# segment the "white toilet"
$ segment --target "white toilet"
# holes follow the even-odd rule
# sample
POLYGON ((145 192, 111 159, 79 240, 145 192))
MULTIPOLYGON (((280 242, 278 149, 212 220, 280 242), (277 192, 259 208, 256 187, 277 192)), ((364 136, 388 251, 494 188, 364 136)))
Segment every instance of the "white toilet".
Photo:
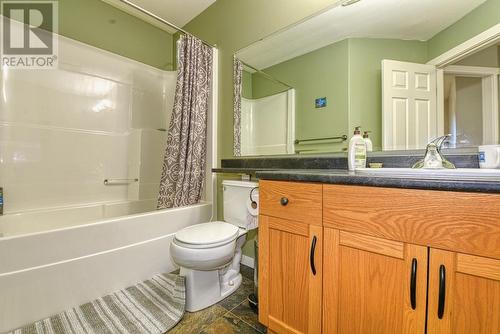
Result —
POLYGON ((225 298, 241 286, 242 278, 240 272, 240 264, 242 253, 241 248, 245 242, 248 229, 256 226, 250 225, 248 218, 251 199, 258 203, 258 184, 253 182, 235 181, 223 181, 223 198, 224 222, 211 222, 194 225, 183 229, 176 233, 170 247, 173 261, 180 266, 180 274, 186 277, 186 311, 194 312, 210 306, 225 298))

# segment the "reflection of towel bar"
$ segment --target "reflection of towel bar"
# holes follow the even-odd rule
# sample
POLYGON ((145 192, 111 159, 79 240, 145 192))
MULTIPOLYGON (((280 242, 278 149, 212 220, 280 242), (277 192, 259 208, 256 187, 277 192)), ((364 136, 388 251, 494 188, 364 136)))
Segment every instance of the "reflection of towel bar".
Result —
POLYGON ((136 182, 137 182, 140 180, 137 178, 133 179, 105 179, 104 181, 104 185, 125 185, 130 184, 136 182))
POLYGON ((348 139, 347 135, 341 135, 343 136, 332 137, 318 138, 312 139, 308 139, 298 140, 300 139, 295 140, 295 144, 298 144, 306 142, 315 142, 319 141, 336 140, 341 140, 342 142, 347 140, 348 139))

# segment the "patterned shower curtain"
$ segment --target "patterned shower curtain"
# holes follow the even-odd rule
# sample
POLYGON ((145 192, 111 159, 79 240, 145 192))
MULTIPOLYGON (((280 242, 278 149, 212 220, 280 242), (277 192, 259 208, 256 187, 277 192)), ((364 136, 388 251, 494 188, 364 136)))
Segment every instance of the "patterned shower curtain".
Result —
POLYGON ((243 63, 234 56, 233 74, 233 78, 234 82, 233 85, 234 89, 233 94, 233 128, 233 140, 234 142, 233 146, 234 156, 241 156, 241 109, 242 87, 242 83, 243 63))
POLYGON ((207 117, 211 92, 211 83, 213 63, 213 52, 211 47, 207 46, 195 37, 186 35, 181 37, 178 53, 178 68, 176 90, 173 111, 168 132, 166 149, 164 159, 157 208, 160 209, 197 204, 202 198, 206 167, 207 137, 207 117))

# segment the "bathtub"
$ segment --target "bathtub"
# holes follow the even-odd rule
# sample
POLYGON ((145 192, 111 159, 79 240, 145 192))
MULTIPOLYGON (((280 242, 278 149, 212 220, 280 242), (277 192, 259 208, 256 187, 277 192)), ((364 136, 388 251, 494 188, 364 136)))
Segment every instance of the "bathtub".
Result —
POLYGON ((0 216, 0 267, 0 333, 5 332, 99 297, 148 278, 156 273, 169 272, 177 268, 170 258, 169 246, 175 232, 187 226, 211 220, 212 213, 212 203, 201 203, 193 206, 140 213, 154 208, 154 201, 132 201, 30 211, 0 216))

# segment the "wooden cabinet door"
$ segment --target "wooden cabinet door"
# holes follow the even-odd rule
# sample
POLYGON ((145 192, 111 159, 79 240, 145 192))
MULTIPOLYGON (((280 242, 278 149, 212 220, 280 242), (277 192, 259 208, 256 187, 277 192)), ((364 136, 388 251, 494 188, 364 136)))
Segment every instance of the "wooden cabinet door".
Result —
POLYGON ((428 249, 424 247, 328 228, 324 228, 323 299, 323 334, 356 334, 425 333, 426 298, 427 286, 427 267, 428 249))
POLYGON ((434 249, 430 250, 428 305, 428 334, 496 334, 500 333, 500 260, 434 249))
POLYGON ((265 216, 260 216, 259 227, 259 321, 268 327, 270 332, 279 334, 292 333, 321 333, 322 272, 322 227, 283 219, 265 216))

